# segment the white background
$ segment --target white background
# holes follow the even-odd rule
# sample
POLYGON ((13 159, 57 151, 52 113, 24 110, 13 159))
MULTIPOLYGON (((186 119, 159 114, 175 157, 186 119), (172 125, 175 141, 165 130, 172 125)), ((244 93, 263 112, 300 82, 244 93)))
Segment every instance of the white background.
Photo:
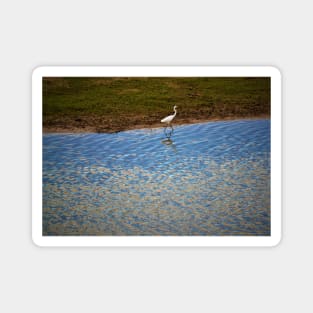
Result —
POLYGON ((28 1, 5 1, 0 4, 0 43, 1 193, 1 266, 0 281, 1 291, 0 312, 7 312, 259 312, 307 312, 312 311, 312 201, 312 75, 312 10, 310 1, 183 1, 28 1), (274 248, 96 248, 38 248, 31 242, 31 71, 38 65, 273 65, 279 67, 283 75, 283 236, 281 244, 274 248))

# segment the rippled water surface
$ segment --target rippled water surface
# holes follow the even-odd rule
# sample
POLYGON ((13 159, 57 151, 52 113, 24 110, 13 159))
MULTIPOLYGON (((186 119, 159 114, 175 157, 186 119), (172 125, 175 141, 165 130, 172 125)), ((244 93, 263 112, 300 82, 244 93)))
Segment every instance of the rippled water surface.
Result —
POLYGON ((163 129, 127 131, 114 134, 44 134, 43 139, 43 235, 270 235, 270 120, 243 120, 239 121, 213 122, 181 126, 176 127, 171 139, 166 139, 163 129))

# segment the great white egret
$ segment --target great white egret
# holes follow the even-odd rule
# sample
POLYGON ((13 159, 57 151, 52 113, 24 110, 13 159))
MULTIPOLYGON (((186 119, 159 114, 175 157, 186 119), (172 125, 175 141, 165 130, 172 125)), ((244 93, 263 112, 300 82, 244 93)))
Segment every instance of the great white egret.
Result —
POLYGON ((172 121, 175 117, 177 112, 176 110, 177 106, 175 104, 174 109, 174 111, 175 113, 166 117, 161 120, 162 123, 167 123, 167 126, 165 127, 170 126, 171 126, 172 129, 171 121, 172 123, 172 121))

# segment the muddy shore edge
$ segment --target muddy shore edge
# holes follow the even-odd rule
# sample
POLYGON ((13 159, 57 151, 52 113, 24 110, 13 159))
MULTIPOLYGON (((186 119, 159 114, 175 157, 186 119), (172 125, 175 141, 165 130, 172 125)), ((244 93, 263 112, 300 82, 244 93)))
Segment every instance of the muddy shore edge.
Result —
MULTIPOLYGON (((59 120, 52 124, 43 125, 43 134, 58 133, 115 133, 123 131, 139 129, 146 129, 161 128, 165 126, 163 123, 154 121, 145 120, 144 118, 142 122, 135 119, 134 120, 130 119, 122 121, 119 124, 118 121, 113 122, 100 118, 93 118, 88 117, 84 118, 77 118, 74 120, 64 119, 66 120, 59 120)), ((234 117, 214 118, 205 118, 201 117, 197 118, 187 118, 181 119, 177 118, 177 120, 173 123, 173 127, 180 125, 192 124, 199 123, 223 121, 240 120, 269 119, 270 119, 270 115, 259 115, 257 116, 248 116, 242 117, 238 116, 234 117)))

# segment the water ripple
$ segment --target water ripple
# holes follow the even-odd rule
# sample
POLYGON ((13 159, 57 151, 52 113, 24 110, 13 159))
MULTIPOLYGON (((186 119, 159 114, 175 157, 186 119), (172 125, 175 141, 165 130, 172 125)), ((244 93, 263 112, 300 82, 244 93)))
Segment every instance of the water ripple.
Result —
POLYGON ((165 138, 163 129, 129 131, 112 134, 75 134, 71 135, 47 134, 43 136, 43 235, 270 235, 270 120, 244 120, 195 124, 176 127, 171 138, 165 138))

